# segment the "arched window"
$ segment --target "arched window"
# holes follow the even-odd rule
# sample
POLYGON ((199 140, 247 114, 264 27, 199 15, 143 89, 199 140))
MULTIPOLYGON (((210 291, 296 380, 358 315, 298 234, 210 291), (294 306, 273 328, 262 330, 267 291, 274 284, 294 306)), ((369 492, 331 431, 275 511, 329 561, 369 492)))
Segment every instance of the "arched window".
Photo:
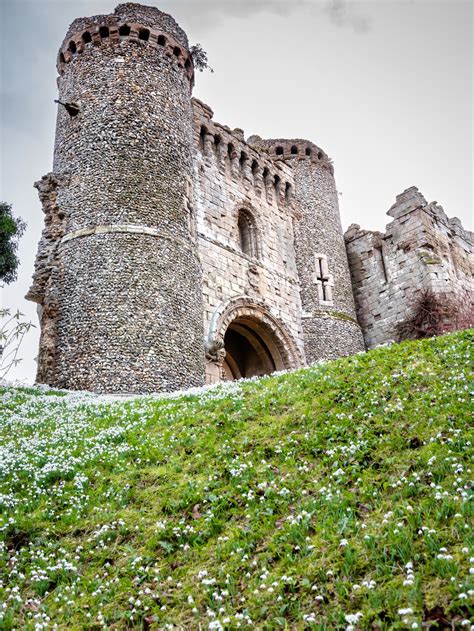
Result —
POLYGON ((240 209, 238 217, 238 229, 240 246, 243 253, 251 257, 256 258, 258 257, 258 243, 256 226, 254 218, 250 212, 244 209, 240 209))
POLYGON ((130 26, 126 24, 122 25, 121 25, 119 29, 119 35, 122 37, 126 37, 130 36, 130 32, 131 30, 130 26))
POLYGON ((276 153, 276 155, 282 155, 284 154, 284 150, 282 146, 277 146, 275 151, 276 153))
POLYGON ((138 36, 140 40, 147 41, 148 41, 150 36, 150 32, 148 29, 144 28, 142 28, 141 30, 140 28, 139 34, 138 36))
POLYGON ((298 154, 298 147, 295 145, 294 144, 291 148, 291 154, 295 155, 298 154))
POLYGON ((108 38, 109 36, 109 28, 106 26, 102 26, 101 28, 100 26, 99 33, 101 38, 108 38))

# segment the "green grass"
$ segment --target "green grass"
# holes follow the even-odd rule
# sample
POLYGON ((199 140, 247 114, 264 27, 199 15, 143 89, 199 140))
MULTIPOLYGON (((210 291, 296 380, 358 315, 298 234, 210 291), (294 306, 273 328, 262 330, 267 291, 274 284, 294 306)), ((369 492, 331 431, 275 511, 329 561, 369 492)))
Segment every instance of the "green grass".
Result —
POLYGON ((471 628, 473 616, 474 545, 471 531, 473 508, 469 501, 474 440, 469 407, 472 330, 425 341, 403 343, 291 373, 221 386, 194 395, 116 400, 110 397, 36 389, 3 388, 0 410, 0 600, 1 629, 123 629, 127 628, 176 629, 352 629, 471 628))

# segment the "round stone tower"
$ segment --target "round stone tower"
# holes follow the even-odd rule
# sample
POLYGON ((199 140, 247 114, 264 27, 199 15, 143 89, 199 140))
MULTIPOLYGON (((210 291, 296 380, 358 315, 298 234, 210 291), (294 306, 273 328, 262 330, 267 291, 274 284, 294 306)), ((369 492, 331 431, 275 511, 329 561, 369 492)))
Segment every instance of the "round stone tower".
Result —
POLYGON ((76 19, 71 25, 58 54, 58 112, 53 172, 37 183, 46 219, 33 285, 27 297, 39 303, 42 329, 37 380, 61 387, 106 392, 149 392, 201 385, 204 380, 201 268, 197 253, 192 196, 192 117, 191 100, 194 72, 186 35, 172 17, 156 9, 133 3, 120 4, 113 14, 76 19))
POLYGON ((357 322, 352 287, 338 205, 338 199, 332 163, 326 153, 313 143, 302 139, 273 139, 259 141, 259 145, 267 149, 273 159, 286 161, 293 166, 295 181, 295 200, 299 207, 300 219, 295 222, 295 253, 300 284, 302 307, 302 321, 306 358, 309 363, 322 359, 335 358, 364 350, 364 344, 361 330, 357 322))

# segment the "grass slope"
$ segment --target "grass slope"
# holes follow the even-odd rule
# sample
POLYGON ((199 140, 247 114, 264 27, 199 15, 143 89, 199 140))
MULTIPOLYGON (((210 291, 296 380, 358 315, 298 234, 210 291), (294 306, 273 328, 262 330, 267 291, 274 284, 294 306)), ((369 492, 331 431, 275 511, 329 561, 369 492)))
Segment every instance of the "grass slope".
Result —
POLYGON ((115 401, 110 398, 37 389, 3 389, 1 410, 0 551, 1 629, 124 629, 231 629, 238 628, 345 629, 472 628, 474 553, 472 534, 472 504, 468 503, 473 436, 469 423, 469 370, 471 331, 419 342, 405 343, 291 373, 215 388, 199 394, 115 401))

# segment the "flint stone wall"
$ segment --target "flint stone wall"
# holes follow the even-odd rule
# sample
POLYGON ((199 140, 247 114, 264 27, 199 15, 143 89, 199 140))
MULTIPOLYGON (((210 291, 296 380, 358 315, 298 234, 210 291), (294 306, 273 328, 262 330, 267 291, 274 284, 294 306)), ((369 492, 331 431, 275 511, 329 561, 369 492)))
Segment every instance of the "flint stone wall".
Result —
POLYGON ((298 219, 295 223, 295 249, 302 307, 302 321, 305 350, 308 363, 352 354, 364 350, 363 335, 357 322, 351 281, 340 218, 337 194, 332 163, 326 153, 318 146, 304 139, 275 139, 267 140, 255 139, 258 145, 266 148, 278 164, 288 164, 294 174, 295 186, 295 200, 298 211, 298 219), (318 279, 321 270, 317 260, 324 256, 326 270, 324 274, 325 294, 318 279))
MULTIPOLYGON (((57 234, 54 248, 44 240, 38 258, 52 259, 48 250, 55 249, 54 273, 37 283, 31 296, 42 305, 41 326, 55 342, 40 349, 38 379, 60 387, 111 392, 149 392, 204 384, 204 344, 203 335, 201 269, 195 245, 189 207, 189 189, 192 176, 192 121, 191 98, 192 68, 188 51, 175 44, 187 45, 186 36, 170 17, 151 7, 128 4, 118 6, 114 14, 74 21, 59 53, 59 100, 78 104, 80 114, 72 118, 62 106, 58 111, 54 160, 55 204, 64 217, 62 234, 57 234), (166 29, 166 42, 160 45, 157 34, 166 29), (120 27, 134 25, 125 36, 120 36, 120 27), (85 33, 93 34, 93 40, 84 44, 85 33)), ((47 269, 44 259, 39 266, 47 269)))
MULTIPOLYGON (((410 316, 416 296, 423 290, 430 290, 443 299, 451 301, 466 313, 474 313, 474 285, 473 236, 471 232, 464 230, 457 218, 449 219, 437 202, 428 203, 415 186, 398 195, 395 203, 387 213, 394 219, 387 225, 385 233, 362 230, 355 224, 350 227, 345 235, 358 318, 364 332, 365 341, 368 349, 397 339, 396 326, 410 316)), ((452 318, 453 323, 459 314, 453 313, 452 318)))

